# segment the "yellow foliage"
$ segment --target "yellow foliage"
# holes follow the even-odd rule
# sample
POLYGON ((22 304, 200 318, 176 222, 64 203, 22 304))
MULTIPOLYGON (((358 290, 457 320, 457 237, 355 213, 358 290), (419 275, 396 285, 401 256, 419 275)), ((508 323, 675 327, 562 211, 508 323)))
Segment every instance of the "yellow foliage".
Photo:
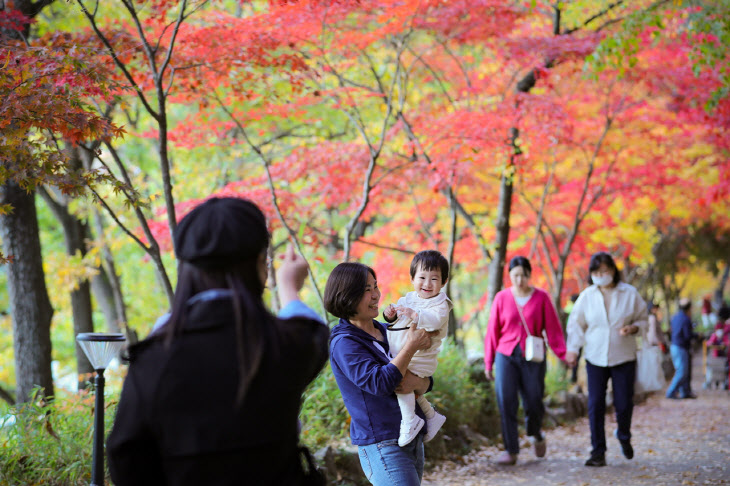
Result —
POLYGON ((12 335, 12 321, 10 315, 2 315, 0 318, 0 363, 3 363, 0 367, 0 384, 4 384, 11 387, 15 383, 14 358, 12 335))
POLYGON ((98 248, 93 248, 86 256, 82 257, 79 251, 76 255, 70 256, 62 252, 55 252, 47 254, 44 258, 44 272, 46 276, 49 287, 68 291, 78 290, 79 282, 93 278, 98 272, 98 265, 100 261, 98 248))
POLYGON ((632 260, 650 264, 654 261, 652 250, 659 238, 656 228, 652 223, 653 217, 657 210, 655 202, 647 196, 636 200, 630 207, 626 207, 626 201, 622 199, 615 199, 608 208, 608 215, 613 221, 615 225, 601 225, 604 216, 597 213, 591 214, 585 219, 595 225, 596 229, 589 234, 589 240, 595 243, 597 249, 615 248, 627 245, 631 246, 631 256, 632 260))

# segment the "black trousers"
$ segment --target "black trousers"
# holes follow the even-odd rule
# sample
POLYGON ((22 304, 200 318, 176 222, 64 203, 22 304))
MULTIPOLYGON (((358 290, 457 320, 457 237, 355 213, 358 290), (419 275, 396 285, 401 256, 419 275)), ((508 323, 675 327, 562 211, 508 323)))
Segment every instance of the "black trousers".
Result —
POLYGON ((636 368, 636 360, 614 366, 604 367, 594 365, 586 361, 588 384, 588 409, 592 449, 591 455, 600 455, 605 454, 606 448, 605 427, 606 395, 608 380, 611 379, 613 387, 613 402, 615 410, 618 429, 617 435, 620 441, 628 441, 631 437, 630 427, 632 418, 634 387, 636 368))

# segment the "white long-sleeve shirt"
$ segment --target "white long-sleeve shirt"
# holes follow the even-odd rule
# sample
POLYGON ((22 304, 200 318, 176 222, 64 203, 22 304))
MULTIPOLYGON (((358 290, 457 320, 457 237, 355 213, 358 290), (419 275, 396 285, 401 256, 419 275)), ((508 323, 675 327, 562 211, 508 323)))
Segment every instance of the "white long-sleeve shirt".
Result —
MULTIPOLYGON (((447 335, 449 314, 453 306, 444 291, 429 299, 418 298, 417 292, 413 291, 400 298, 397 305, 410 308, 418 313, 417 328, 429 331, 440 331, 437 335, 432 336, 432 344, 430 348, 416 352, 408 367, 411 372, 420 377, 428 377, 433 375, 437 366, 437 357, 442 341, 447 335)), ((391 355, 396 356, 403 346, 407 338, 407 331, 387 331, 391 355)), ((405 316, 400 316, 392 326, 397 329, 409 327, 412 323, 411 319, 405 316)))
POLYGON ((602 293, 597 285, 592 285, 581 293, 570 313, 567 328, 567 351, 576 353, 584 346, 584 358, 595 366, 615 366, 636 359, 636 338, 640 336, 641 332, 631 335, 621 336, 619 332, 622 327, 632 325, 638 326, 640 331, 646 328, 648 314, 647 305, 634 287, 620 281, 610 292, 609 298, 605 301, 602 293))

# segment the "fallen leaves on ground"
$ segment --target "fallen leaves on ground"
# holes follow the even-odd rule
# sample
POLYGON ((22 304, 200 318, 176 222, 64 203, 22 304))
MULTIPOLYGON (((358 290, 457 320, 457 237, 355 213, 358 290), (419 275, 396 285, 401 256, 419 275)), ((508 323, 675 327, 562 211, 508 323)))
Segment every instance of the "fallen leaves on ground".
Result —
MULTIPOLYGON (((730 393, 722 390, 699 390, 696 400, 667 400, 661 393, 650 396, 646 401, 634 407, 632 430, 632 442, 635 452, 634 460, 627 460, 622 456, 619 444, 612 434, 616 426, 614 414, 606 415, 607 467, 592 468, 582 465, 590 453, 590 435, 587 417, 570 425, 547 430, 548 451, 545 458, 536 458, 526 438, 521 439, 521 452, 516 466, 497 466, 494 461, 502 449, 501 445, 485 447, 464 456, 462 461, 440 463, 424 475, 423 486, 500 486, 526 484, 551 485, 577 485, 590 486, 608 484, 660 486, 665 485, 730 485, 730 393)), ((693 383, 702 383, 698 376, 693 383)))

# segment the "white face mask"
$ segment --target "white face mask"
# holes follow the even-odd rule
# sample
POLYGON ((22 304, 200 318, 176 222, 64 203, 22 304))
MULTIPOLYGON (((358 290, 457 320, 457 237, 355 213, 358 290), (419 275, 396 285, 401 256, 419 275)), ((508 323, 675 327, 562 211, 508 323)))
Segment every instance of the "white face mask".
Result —
POLYGON ((613 278, 609 275, 591 275, 593 283, 599 286, 606 286, 610 285, 613 280, 613 278))
POLYGON ((718 339, 722 339, 723 335, 723 330, 719 329, 715 331, 715 333, 718 339))

